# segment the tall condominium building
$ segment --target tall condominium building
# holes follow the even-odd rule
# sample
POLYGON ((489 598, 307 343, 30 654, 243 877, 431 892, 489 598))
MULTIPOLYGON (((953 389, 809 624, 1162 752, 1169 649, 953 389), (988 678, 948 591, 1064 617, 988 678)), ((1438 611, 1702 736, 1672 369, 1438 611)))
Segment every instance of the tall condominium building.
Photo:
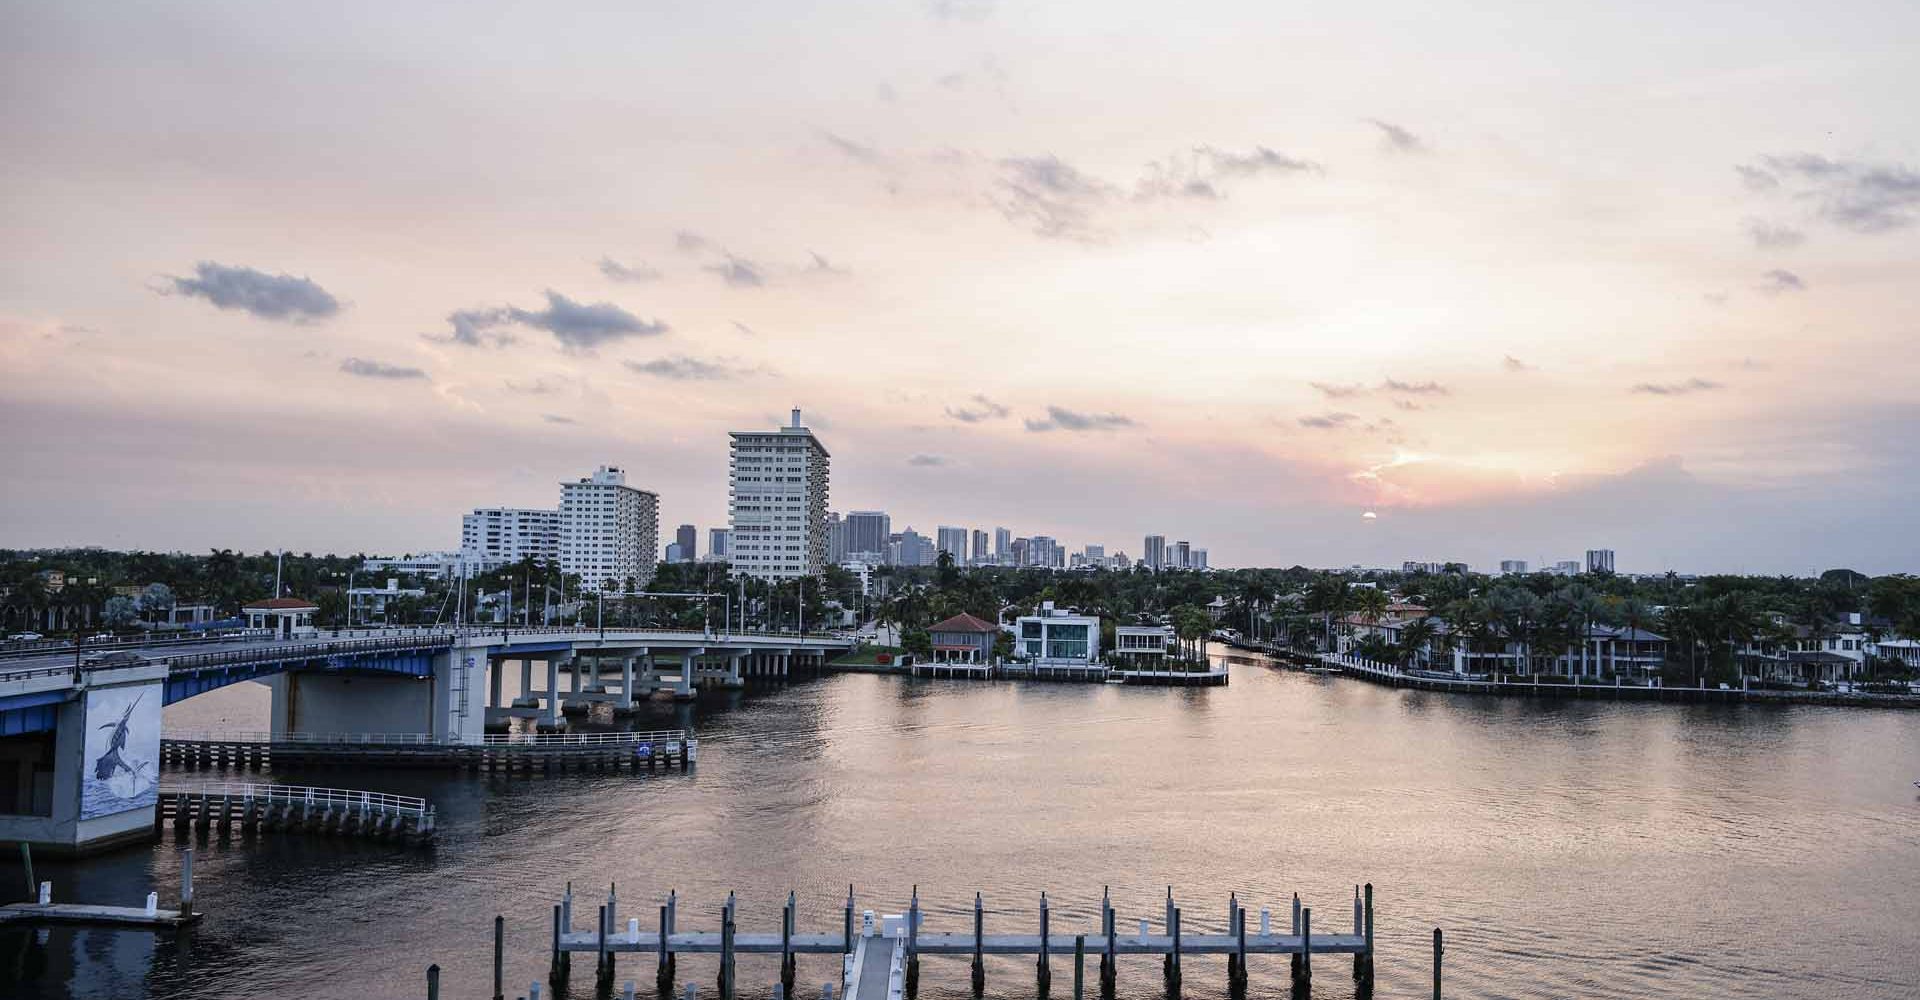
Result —
POLYGON ((1166 541, 1164 535, 1145 535, 1143 543, 1143 561, 1148 569, 1158 571, 1166 567, 1165 563, 1166 553, 1166 541))
POLYGON ((658 495, 627 485, 625 471, 617 467, 601 466, 592 476, 562 484, 559 517, 559 559, 563 573, 577 574, 588 590, 623 589, 629 580, 643 587, 655 574, 659 549, 658 495))
POLYGON ((1198 570, 1205 570, 1209 569, 1208 560, 1208 551, 1204 548, 1194 548, 1191 552, 1191 568, 1198 570))
POLYGON ((680 556, 682 561, 694 561, 697 557, 697 528, 691 524, 681 524, 676 530, 676 542, 680 547, 680 556))
POLYGON ((996 527, 993 533, 994 537, 993 552, 996 562, 1006 564, 1011 556, 1011 548, 1012 536, 1010 530, 1004 527, 996 527))
POLYGON ((850 511, 845 518, 847 529, 847 554, 850 559, 859 554, 868 554, 875 562, 884 560, 888 552, 892 534, 889 515, 881 511, 850 511))
POLYGON ((1191 568, 1191 557, 1190 544, 1186 541, 1175 541, 1168 556, 1168 561, 1173 568, 1186 569, 1191 568))
POLYGON ((1090 544, 1085 546, 1084 554, 1085 562, 1090 565, 1097 566, 1103 565, 1106 557, 1103 545, 1090 544))
POLYGON ((829 487, 829 452, 801 420, 801 410, 792 410, 790 425, 766 432, 730 432, 730 514, 734 557, 731 564, 737 572, 765 579, 787 579, 821 574, 827 561, 826 517, 829 487))
POLYGON ((1526 575, 1528 571, 1528 562, 1524 560, 1501 560, 1500 565, 1500 574, 1505 575, 1526 575))
POLYGON ((988 535, 984 530, 974 529, 971 533, 971 553, 970 564, 978 566, 991 564, 992 556, 988 549, 988 535))
POLYGON ((731 552, 731 529, 719 528, 710 528, 709 533, 709 542, 708 549, 710 557, 716 559, 725 559, 729 557, 731 552))
POLYGON ((1612 549, 1594 549, 1586 551, 1586 571, 1590 573, 1603 573, 1610 574, 1615 572, 1614 564, 1615 554, 1612 549))
POLYGON ((1028 556, 1031 565, 1050 568, 1064 567, 1066 561, 1064 549, 1051 536, 1033 536, 1029 541, 1028 556))
POLYGON ((955 565, 965 565, 967 557, 967 544, 968 538, 967 529, 961 527, 941 526, 937 528, 936 539, 937 551, 948 553, 952 558, 955 565))
POLYGON ((1030 545, 1030 540, 1024 537, 1011 539, 1007 548, 1006 564, 1013 566, 1025 566, 1029 564, 1028 558, 1030 545))
POLYGON ((510 563, 529 558, 539 561, 555 560, 559 554, 560 513, 555 509, 476 508, 462 518, 462 552, 470 563, 510 563))

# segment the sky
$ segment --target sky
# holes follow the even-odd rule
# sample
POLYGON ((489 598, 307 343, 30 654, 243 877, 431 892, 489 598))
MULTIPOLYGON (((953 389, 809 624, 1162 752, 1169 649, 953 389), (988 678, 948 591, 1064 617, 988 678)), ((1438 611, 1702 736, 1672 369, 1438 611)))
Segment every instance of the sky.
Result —
POLYGON ((999 527, 1140 555, 1143 534, 1190 540, 1221 566, 1551 562, 1610 547, 1622 572, 1920 571, 1920 5, 1872 0, 1801 2, 1149 3, 958 0, 593 3, 0 3, 0 545, 410 553, 457 546, 460 513, 480 505, 554 506, 560 483, 612 463, 661 497, 662 526, 725 522, 727 431, 776 427, 796 405, 833 454, 832 508, 889 510, 896 528, 999 527))

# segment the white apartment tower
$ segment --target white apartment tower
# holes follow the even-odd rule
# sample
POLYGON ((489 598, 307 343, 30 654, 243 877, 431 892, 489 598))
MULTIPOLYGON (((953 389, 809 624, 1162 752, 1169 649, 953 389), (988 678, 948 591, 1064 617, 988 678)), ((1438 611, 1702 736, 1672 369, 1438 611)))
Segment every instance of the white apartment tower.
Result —
POLYGON ((658 548, 658 495, 626 485, 625 470, 603 465, 590 477, 562 484, 559 517, 559 557, 563 573, 579 575, 586 590, 621 590, 629 579, 642 587, 652 580, 656 569, 658 548))
POLYGON ((554 509, 476 508, 462 518, 462 551, 469 563, 482 565, 518 562, 529 558, 541 562, 558 559, 559 553, 560 513, 554 509))
POLYGON ((793 409, 789 426, 772 431, 730 432, 730 519, 732 530, 732 568, 737 572, 763 579, 784 579, 821 574, 827 562, 827 511, 830 455, 824 446, 801 422, 801 410, 793 409))

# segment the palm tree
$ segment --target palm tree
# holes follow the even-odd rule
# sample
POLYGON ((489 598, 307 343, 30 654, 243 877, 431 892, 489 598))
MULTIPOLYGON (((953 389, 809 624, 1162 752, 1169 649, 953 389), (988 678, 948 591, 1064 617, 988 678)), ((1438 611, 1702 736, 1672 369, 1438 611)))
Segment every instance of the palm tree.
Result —
POLYGON ((1427 618, 1423 617, 1413 620, 1401 629, 1400 643, 1403 667, 1421 660, 1427 646, 1432 643, 1437 634, 1434 624, 1427 618))

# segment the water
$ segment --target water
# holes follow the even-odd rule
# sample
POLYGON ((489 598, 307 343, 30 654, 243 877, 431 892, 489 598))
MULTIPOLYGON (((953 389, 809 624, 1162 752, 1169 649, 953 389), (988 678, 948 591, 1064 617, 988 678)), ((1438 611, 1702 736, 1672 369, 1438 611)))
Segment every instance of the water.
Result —
MULTIPOLYGON (((441 841, 430 851, 288 836, 202 845, 195 867, 204 923, 183 937, 91 931, 0 932, 0 997, 424 997, 424 967, 440 963, 447 997, 489 997, 492 916, 507 915, 509 998, 546 973, 550 907, 570 878, 580 890, 577 922, 586 927, 609 881, 618 881, 623 911, 650 926, 664 890, 680 889, 684 926, 712 927, 728 889, 739 890, 743 930, 774 931, 787 888, 798 890, 804 929, 835 930, 849 880, 863 908, 896 910, 918 882, 932 930, 968 930, 973 891, 985 892, 990 931, 1033 931, 1040 889, 1049 890, 1057 934, 1094 929, 1102 885, 1111 884, 1124 929, 1158 912, 1166 885, 1175 885, 1189 929, 1224 929, 1228 891, 1281 915, 1297 890, 1326 930, 1350 926, 1354 883, 1377 885, 1378 997, 1428 996, 1432 927, 1446 928, 1448 995, 1485 997, 1911 997, 1919 995, 1920 714, 1807 707, 1720 707, 1594 702, 1554 704, 1401 691, 1271 669, 1239 658, 1230 688, 1188 690, 910 680, 856 674, 705 700, 692 712, 703 741, 696 773, 493 777, 333 768, 277 775, 280 780, 426 794, 440 805, 441 841)), ((177 887, 177 845, 169 841, 69 867, 40 864, 62 898, 135 904, 151 886, 177 887)), ((266 689, 242 684, 168 709, 170 727, 263 727, 266 689)), ((926 959, 922 995, 939 1000, 968 996, 965 959, 926 959)), ((1032 996, 1032 959, 989 960, 989 996, 1032 996)), ((1223 958, 1190 961, 1183 995, 1201 1000, 1226 996, 1223 958)), ((1157 959, 1122 960, 1122 997, 1162 996, 1157 959)), ((1249 997, 1285 996, 1285 960, 1254 958, 1249 997)), ((1350 960, 1316 962, 1315 996, 1351 996, 1350 960)), ((741 959, 742 996, 764 996, 777 976, 776 958, 741 959)), ((801 957, 802 996, 838 974, 834 958, 801 957)), ((713 996, 714 958, 682 958, 679 975, 713 996)), ((619 975, 651 987, 652 958, 624 958, 619 975)), ((576 958, 573 996, 592 994, 592 959, 576 958)), ((1055 997, 1070 997, 1070 956, 1055 966, 1055 997)), ((19 886, 19 868, 0 865, 0 885, 19 886)), ((665 707, 638 727, 677 724, 665 707)))

